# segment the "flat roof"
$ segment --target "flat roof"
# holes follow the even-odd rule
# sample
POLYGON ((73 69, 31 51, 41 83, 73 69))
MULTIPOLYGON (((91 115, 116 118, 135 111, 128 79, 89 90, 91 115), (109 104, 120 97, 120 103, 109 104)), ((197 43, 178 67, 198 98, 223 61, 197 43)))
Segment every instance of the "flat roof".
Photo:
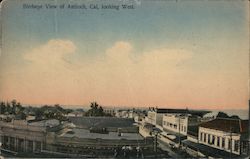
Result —
POLYGON ((178 109, 162 108, 151 108, 148 110, 153 111, 159 113, 164 113, 162 114, 169 113, 174 113, 185 114, 189 114, 194 115, 201 116, 201 117, 210 112, 211 111, 200 110, 196 110, 182 109, 178 109))
POLYGON ((102 128, 117 128, 132 127, 136 127, 136 126, 132 124, 134 124, 134 120, 133 119, 125 118, 107 117, 69 117, 69 120, 78 127, 83 128, 97 127, 102 128))
POLYGON ((74 128, 72 130, 73 133, 65 133, 59 136, 64 137, 68 137, 70 138, 75 137, 89 139, 98 139, 96 138, 111 140, 119 140, 123 139, 132 140, 143 140, 144 138, 138 133, 122 133, 121 137, 120 135, 119 137, 117 132, 108 132, 107 134, 95 133, 90 133, 90 131, 86 129, 74 128))
POLYGON ((47 119, 49 120, 34 121, 28 123, 28 125, 33 126, 44 127, 48 127, 46 126, 51 127, 52 127, 60 125, 60 121, 55 119, 47 119))

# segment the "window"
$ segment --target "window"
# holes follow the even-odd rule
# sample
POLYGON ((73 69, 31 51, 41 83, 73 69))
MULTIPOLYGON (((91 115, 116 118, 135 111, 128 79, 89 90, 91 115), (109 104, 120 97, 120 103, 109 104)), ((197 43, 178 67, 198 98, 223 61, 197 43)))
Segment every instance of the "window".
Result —
POLYGON ((249 152, 249 147, 248 143, 249 145, 248 141, 243 141, 239 144, 241 144, 242 150, 242 154, 248 154, 249 152))
POLYGON ((225 148, 225 138, 222 138, 222 148, 225 148))
POLYGON ((166 123, 167 122, 163 121, 163 125, 166 125, 166 123))
POLYGON ((217 140, 217 145, 219 148, 220 144, 220 137, 218 135, 217 140))
POLYGON ((231 140, 229 138, 228 143, 228 149, 230 150, 232 146, 231 144, 231 140))
POLYGON ((216 136, 212 135, 212 143, 214 146, 215 142, 215 137, 216 136))
POLYGON ((206 144, 206 139, 207 135, 208 134, 204 133, 204 141, 206 144))
POLYGON ((174 123, 174 128, 177 129, 177 125, 175 124, 174 123))
POLYGON ((235 140, 234 145, 234 151, 238 152, 239 150, 239 140, 235 140))
POLYGON ((186 126, 182 126, 184 127, 184 132, 186 132, 186 126))
POLYGON ((208 134, 208 142, 210 145, 210 134, 208 134))
POLYGON ((201 131, 200 136, 200 141, 202 141, 203 133, 201 131))

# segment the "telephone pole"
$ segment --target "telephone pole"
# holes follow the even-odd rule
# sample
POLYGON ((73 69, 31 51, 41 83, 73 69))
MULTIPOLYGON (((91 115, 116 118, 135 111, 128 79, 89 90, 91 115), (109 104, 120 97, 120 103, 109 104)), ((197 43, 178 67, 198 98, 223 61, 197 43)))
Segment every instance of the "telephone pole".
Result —
POLYGON ((179 150, 180 148, 181 143, 180 136, 180 116, 179 114, 178 127, 178 132, 179 146, 179 150))

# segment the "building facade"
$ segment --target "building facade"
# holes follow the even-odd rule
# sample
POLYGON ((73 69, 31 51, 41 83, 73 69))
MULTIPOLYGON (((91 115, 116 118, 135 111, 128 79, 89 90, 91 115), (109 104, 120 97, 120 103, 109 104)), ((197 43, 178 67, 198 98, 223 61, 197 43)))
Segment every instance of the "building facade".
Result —
MULTIPOLYGON (((74 120, 75 124, 70 121, 61 122, 57 120, 51 120, 33 121, 29 122, 25 120, 13 120, 10 122, 0 121, 0 137, 2 145, 1 150, 2 152, 26 156, 31 154, 52 155, 63 157, 95 157, 99 155, 104 155, 108 153, 112 156, 115 149, 122 149, 122 147, 127 146, 134 150, 138 147, 141 149, 152 149, 153 145, 153 137, 144 137, 138 133, 138 128, 134 126, 132 120, 128 119, 110 118, 97 118, 91 117, 78 120, 74 120)), ((71 117, 75 119, 77 117, 71 117)))
POLYGON ((247 138, 247 134, 248 134, 247 130, 248 126, 248 122, 247 120, 229 119, 216 119, 211 121, 201 124, 199 128, 199 134, 198 139, 200 144, 203 144, 208 146, 211 147, 225 151, 229 153, 236 154, 236 155, 247 154, 249 150, 249 147, 246 148, 246 146, 244 142, 247 138))
POLYGON ((41 150, 45 148, 46 142, 46 134, 47 130, 46 126, 43 126, 33 125, 29 123, 25 120, 12 120, 14 121, 8 122, 0 121, 0 137, 2 145, 1 149, 15 153, 20 152, 18 153, 33 152, 41 152, 41 150))
POLYGON ((187 135, 188 121, 188 116, 179 114, 168 114, 170 113, 163 115, 163 129, 166 131, 173 131, 171 132, 179 133, 186 136, 187 135))
POLYGON ((156 110, 149 110, 147 116, 147 122, 153 125, 157 125, 162 126, 162 121, 164 113, 161 113, 156 110))
POLYGON ((104 113, 109 114, 112 116, 115 116, 116 112, 115 108, 104 107, 103 110, 104 113))

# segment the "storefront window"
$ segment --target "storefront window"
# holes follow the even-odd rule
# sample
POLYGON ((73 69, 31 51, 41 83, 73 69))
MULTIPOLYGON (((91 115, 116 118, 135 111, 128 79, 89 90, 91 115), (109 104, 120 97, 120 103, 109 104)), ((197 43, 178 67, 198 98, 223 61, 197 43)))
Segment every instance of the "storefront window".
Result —
POLYGON ((234 149, 234 151, 238 152, 239 148, 239 140, 235 140, 234 149))
POLYGON ((225 146, 225 138, 222 138, 222 148, 226 147, 225 146))
POLYGON ((220 137, 218 135, 217 140, 217 145, 219 148, 220 144, 220 137))

